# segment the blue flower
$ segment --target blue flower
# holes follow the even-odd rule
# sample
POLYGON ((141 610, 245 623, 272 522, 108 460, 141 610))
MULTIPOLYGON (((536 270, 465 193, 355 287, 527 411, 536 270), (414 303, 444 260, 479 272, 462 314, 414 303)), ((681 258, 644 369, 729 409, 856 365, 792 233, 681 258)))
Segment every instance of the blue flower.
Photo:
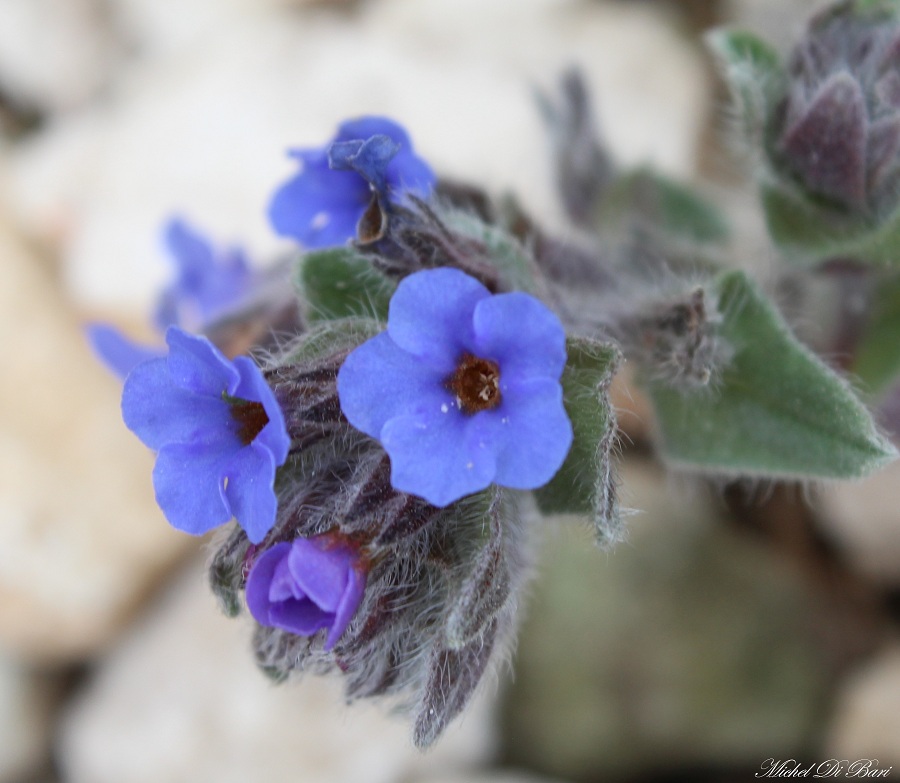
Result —
POLYGON ((343 244, 356 236, 357 224, 371 201, 373 192, 386 203, 408 190, 426 197, 435 182, 435 175, 425 161, 415 155, 408 135, 400 125, 386 118, 370 116, 342 123, 334 139, 324 147, 292 150, 289 154, 301 163, 301 171, 277 190, 269 206, 269 216, 276 233, 295 239, 309 249, 343 244))
POLYGON ((112 325, 101 323, 91 323, 86 326, 85 331, 88 341, 95 353, 107 368, 122 380, 139 364, 150 359, 159 358, 165 355, 165 351, 155 346, 146 346, 140 343, 133 341, 112 325))
POLYGON ((421 497, 440 507, 495 483, 517 489, 534 489, 548 482, 562 465, 572 441, 572 429, 564 407, 560 379, 566 360, 565 333, 557 317, 535 297, 519 292, 493 295, 476 280, 453 268, 422 271, 404 278, 391 300, 387 330, 351 352, 338 374, 338 391, 342 410, 352 425, 381 442, 391 459, 391 481, 395 488, 421 497))
POLYGON ((123 390, 122 411, 126 425, 149 447, 158 451, 153 477, 156 499, 169 522, 178 529, 197 536, 236 517, 252 542, 259 543, 274 524, 277 503, 273 487, 276 468, 286 460, 290 443, 281 409, 258 367, 245 356, 229 361, 205 338, 191 335, 176 327, 170 327, 165 337, 170 349, 168 356, 143 362, 129 374, 123 390))
MULTIPOLYGON (((251 296, 259 278, 250 268, 242 251, 238 249, 231 249, 217 254, 209 242, 181 219, 171 219, 164 228, 164 242, 177 270, 177 278, 159 295, 154 322, 160 332, 173 325, 193 331, 201 331, 251 296)), ((93 323, 87 326, 86 336, 95 353, 112 372, 124 380, 132 369, 143 361, 165 355, 164 349, 137 343, 109 324, 93 323)))
POLYGON ((290 543, 280 543, 265 552, 256 560, 248 576, 245 593, 248 607, 252 615, 261 625, 281 628, 295 634, 309 636, 324 628, 329 628, 324 647, 326 651, 331 649, 346 630, 362 599, 366 582, 366 567, 355 548, 326 535, 309 538, 299 538, 290 543))
POLYGON ((173 217, 165 226, 164 241, 177 273, 176 279, 161 293, 155 315, 155 322, 162 331, 172 324, 198 332, 236 306, 251 293, 255 278, 242 250, 233 248, 217 253, 209 242, 182 220, 173 217))

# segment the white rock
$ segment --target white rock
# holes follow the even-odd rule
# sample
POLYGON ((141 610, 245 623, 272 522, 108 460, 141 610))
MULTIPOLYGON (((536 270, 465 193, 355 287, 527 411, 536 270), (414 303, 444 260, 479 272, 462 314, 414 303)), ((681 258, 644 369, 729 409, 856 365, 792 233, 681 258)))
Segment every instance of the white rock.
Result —
POLYGON ((705 120, 707 86, 702 61, 671 28, 668 16, 645 6, 553 0, 483 3, 472 0, 387 0, 363 5, 356 16, 318 8, 225 15, 190 47, 177 48, 121 76, 116 101, 52 128, 18 153, 12 176, 12 195, 21 220, 39 235, 60 240, 68 276, 78 299, 87 306, 145 307, 165 272, 155 237, 163 217, 178 209, 221 241, 244 239, 258 256, 289 245, 276 241, 265 219, 265 207, 274 188, 295 170, 283 153, 288 146, 324 144, 340 120, 367 112, 392 115, 409 127, 417 147, 442 173, 519 195, 527 207, 552 221, 560 214, 552 189, 548 145, 530 90, 537 83, 550 88, 563 66, 581 64, 592 86, 609 142, 625 162, 652 160, 673 174, 691 171, 698 131, 705 120))
POLYGON ((117 46, 111 24, 101 0, 1 0, 0 5, 0 82, 9 94, 25 105, 51 111, 70 109, 91 97, 109 77, 111 68, 116 61, 117 46))
POLYGON ((818 505, 824 526, 837 541, 856 567, 868 574, 893 583, 900 582, 900 511, 898 505, 897 483, 900 478, 900 463, 895 462, 872 476, 858 482, 837 483, 821 488, 818 505))
POLYGON ((190 539, 170 529, 155 506, 150 479, 152 456, 122 424, 119 411, 120 384, 92 356, 76 322, 40 259, 25 251, 6 226, 0 223, 0 329, 4 337, 4 362, 0 380, 0 642, 26 655, 44 658, 76 657, 94 653, 110 638, 160 573, 190 544, 190 539))
POLYGON ((0 783, 12 783, 36 772, 43 764, 49 745, 49 692, 36 678, 15 662, 0 655, 0 783))
POLYGON ((401 780, 417 780, 429 774, 468 767, 484 760, 494 747, 490 688, 447 733, 433 750, 423 755, 412 748, 408 725, 368 703, 344 707, 339 681, 310 677, 275 687, 255 667, 250 649, 250 621, 230 620, 221 615, 206 585, 202 565, 199 561, 177 578, 160 603, 109 658, 63 719, 58 756, 67 782, 74 783, 158 783, 162 781, 190 781, 194 783, 244 783, 248 782, 385 783, 401 780))
POLYGON ((900 644, 895 642, 845 681, 838 696, 826 756, 849 760, 866 759, 878 760, 875 766, 883 768, 890 766, 900 767, 900 644))

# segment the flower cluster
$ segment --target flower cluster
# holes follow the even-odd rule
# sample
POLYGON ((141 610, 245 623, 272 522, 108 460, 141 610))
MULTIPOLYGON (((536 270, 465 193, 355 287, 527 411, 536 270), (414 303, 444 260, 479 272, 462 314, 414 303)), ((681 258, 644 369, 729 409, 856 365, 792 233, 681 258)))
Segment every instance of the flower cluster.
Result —
POLYGON ((121 409, 127 426, 157 454, 153 477, 158 504, 173 527, 197 535, 233 522, 210 567, 212 585, 227 613, 248 610, 256 625, 255 648, 259 665, 280 680, 299 668, 343 673, 348 699, 397 694, 416 712, 414 738, 418 745, 429 746, 471 697, 499 644, 512 632, 516 590, 525 580, 525 532, 518 519, 516 496, 500 488, 534 490, 550 482, 566 461, 574 437, 560 382, 567 360, 565 330, 556 315, 533 295, 518 290, 485 243, 448 225, 437 201, 426 201, 436 181, 430 167, 414 154, 407 132, 388 119, 368 117, 342 124, 334 140, 324 148, 298 150, 302 171, 276 191, 269 209, 275 229, 312 249, 346 244, 356 236, 355 246, 317 257, 317 281, 305 293, 338 297, 374 285, 391 297, 387 325, 362 317, 327 319, 306 331, 298 319, 267 355, 263 369, 245 355, 230 360, 208 339, 184 330, 202 329, 245 300, 257 283, 240 253, 220 255, 181 222, 171 222, 165 235, 179 275, 161 296, 155 322, 166 331, 167 352, 129 346, 115 331, 94 331, 95 344, 126 374, 121 409))

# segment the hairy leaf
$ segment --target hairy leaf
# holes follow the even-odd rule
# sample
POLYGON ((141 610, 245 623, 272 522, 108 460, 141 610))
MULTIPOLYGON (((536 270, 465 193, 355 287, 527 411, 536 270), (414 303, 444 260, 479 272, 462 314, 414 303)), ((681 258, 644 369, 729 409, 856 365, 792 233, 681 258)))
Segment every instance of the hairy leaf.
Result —
POLYGON ((767 129, 767 118, 784 90, 785 75, 777 53, 763 40, 750 33, 737 30, 719 29, 706 34, 706 43, 718 61, 724 78, 729 85, 744 135, 750 141, 761 148, 766 141, 767 129))
POLYGON ((432 651, 428 667, 428 676, 421 705, 416 716, 413 735, 414 743, 421 750, 432 745, 453 718, 461 712, 473 695, 487 667, 497 636, 497 625, 495 621, 482 636, 459 650, 448 649, 439 644, 432 651))
POLYGON ((620 223, 638 218, 643 221, 646 228, 670 238, 696 243, 722 242, 729 236, 729 229, 726 219, 716 206, 685 185, 668 178, 648 168, 640 168, 617 179, 600 204, 597 218, 600 226, 620 223))
POLYGON ((485 632, 509 599, 511 582, 506 550, 506 535, 503 517, 503 497, 501 491, 495 489, 492 501, 487 513, 490 534, 480 551, 476 555, 470 571, 461 584, 457 597, 450 610, 446 624, 445 635, 450 649, 458 650, 470 643, 485 632))
POLYGON ((900 300, 900 276, 892 275, 888 278, 880 281, 874 295, 865 332, 861 340, 851 371, 862 381, 866 391, 878 396, 888 389, 900 374, 900 300))
POLYGON ((396 284, 374 269, 371 263, 351 248, 337 247, 308 253, 301 260, 298 272, 298 281, 301 291, 309 304, 308 319, 313 322, 357 316, 368 317, 384 321, 387 317, 388 305, 396 284))
POLYGON ((722 274, 715 286, 722 319, 718 333, 734 352, 729 363, 707 389, 685 394, 658 383, 648 383, 656 410, 663 456, 676 465, 716 473, 779 477, 857 478, 876 470, 896 456, 895 448, 879 434, 869 413, 849 388, 848 384, 796 340, 765 295, 741 271, 722 274))
POLYGON ((900 210, 882 220, 855 214, 818 202, 787 183, 770 183, 763 186, 762 199, 769 231, 776 244, 786 253, 788 260, 795 263, 809 265, 834 257, 848 258, 864 262, 891 266, 900 264, 900 210))
POLYGON ((537 502, 542 513, 584 513, 592 515, 600 544, 612 544, 622 536, 615 493, 615 476, 611 462, 616 433, 615 417, 608 399, 608 388, 620 360, 619 350, 613 345, 581 338, 570 338, 567 342, 567 364, 562 379, 566 408, 573 426, 574 440, 566 461, 551 482, 534 492, 537 502))

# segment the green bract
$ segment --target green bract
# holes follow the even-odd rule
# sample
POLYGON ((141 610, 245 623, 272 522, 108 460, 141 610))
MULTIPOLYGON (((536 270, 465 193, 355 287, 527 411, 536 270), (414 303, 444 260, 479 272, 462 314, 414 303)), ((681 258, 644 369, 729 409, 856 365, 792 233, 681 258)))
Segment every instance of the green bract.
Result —
POLYGON ((789 329, 759 288, 741 271, 722 274, 714 284, 722 320, 717 332, 733 349, 732 359, 708 388, 686 394, 658 384, 648 384, 658 418, 660 445, 665 459, 674 465, 719 474, 800 478, 856 478, 867 475, 896 457, 896 449, 878 432, 871 417, 846 382, 794 338, 789 329))
POLYGON ((612 464, 612 450, 616 435, 615 415, 609 403, 608 389, 621 359, 621 354, 614 345, 581 338, 570 338, 567 342, 567 362, 562 379, 566 409, 573 426, 574 438, 567 460, 553 479, 534 493, 539 507, 543 513, 581 513, 590 515, 595 525, 598 542, 606 546, 616 542, 623 536, 615 493, 615 471, 612 464))

